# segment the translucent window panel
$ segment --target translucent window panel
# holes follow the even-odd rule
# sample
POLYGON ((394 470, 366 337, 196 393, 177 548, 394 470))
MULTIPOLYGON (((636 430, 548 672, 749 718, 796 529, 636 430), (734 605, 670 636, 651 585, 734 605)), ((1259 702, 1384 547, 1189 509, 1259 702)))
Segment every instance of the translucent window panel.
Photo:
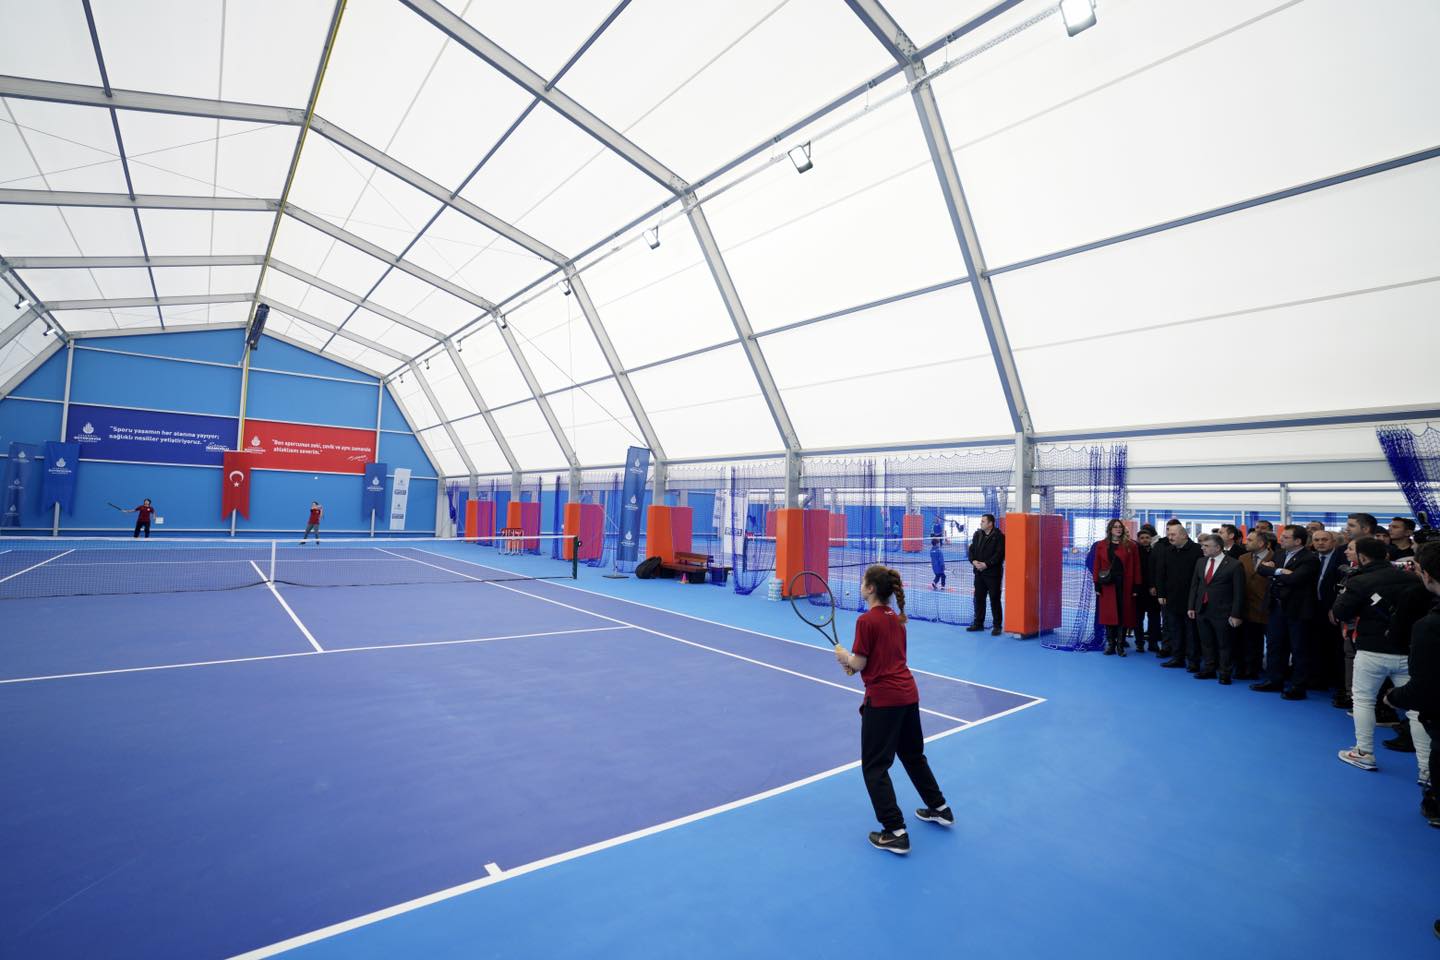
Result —
MULTIPOLYGON (((413 356, 433 345, 433 341, 424 335, 393 322, 364 308, 359 308, 344 325, 345 329, 408 356, 413 356)), ((401 361, 391 361, 391 366, 397 366, 401 361)))
MULTIPOLYGON (((61 210, 66 227, 83 255, 121 256, 138 255, 143 253, 133 211, 128 210, 104 208, 66 207, 61 210)), ((159 253, 152 244, 149 249, 152 255, 159 253)), ((15 208, 6 207, 6 217, 15 208)), ((28 245, 19 248, 29 254, 28 245)))
POLYGON ((380 376, 387 374, 396 367, 397 361, 383 354, 340 337, 334 337, 325 349, 327 353, 337 356, 343 361, 364 371, 380 376))
POLYGON ((409 417, 412 425, 417 429, 423 430, 440 422, 440 417, 428 400, 417 378, 412 374, 407 372, 389 384, 409 417))
POLYGON ((244 4, 224 3, 224 76, 219 93, 223 99, 303 108, 307 104, 329 28, 334 4, 297 4, 290 0, 246 0, 244 4), (264 69, 255 69, 256 63, 264 63, 264 69))
MULTIPOLYGON (((80 252, 59 208, 46 206, 10 205, 4 207, 0 222, 0 253, 11 256, 74 256, 80 252)), ((104 211, 112 214, 126 211, 104 211)), ((132 220, 130 232, 135 233, 132 220)), ((134 241, 138 247, 138 235, 134 241)))
POLYGON ((153 274, 156 288, 160 296, 208 293, 252 292, 256 287, 260 268, 256 266, 229 266, 219 267, 153 268, 153 274))
POLYGON ((242 302, 237 303, 207 304, 206 322, 211 324, 230 323, 243 324, 248 322, 253 303, 242 302))
POLYGON ((903 98, 887 104, 814 146, 814 168, 800 175, 787 160, 775 165, 704 207, 751 321, 758 331, 963 276, 966 270, 912 104, 903 98))
POLYGON ((627 366, 635 366, 737 338, 735 329, 687 219, 681 218, 660 227, 660 246, 652 251, 644 241, 631 243, 585 270, 581 276, 621 360, 627 366))
POLYGON ((0 22, 8 26, 0 35, 0 64, 4 64, 3 72, 10 75, 93 85, 100 85, 99 72, 82 4, 36 3, 32 0, 0 0, 0 22), (20 23, 25 24, 23 29, 15 28, 20 23))
MULTIPOLYGON (((7 133, 5 143, 9 150, 19 149, 20 153, 8 158, 3 168, 11 175, 43 174, 43 182, 49 189, 106 192, 125 192, 125 182, 108 111, 96 108, 36 101, 6 100, 0 114, 0 127, 12 118, 17 127, 7 133), (18 133, 21 143, 11 133, 18 133)), ((23 186, 37 187, 41 184, 26 182, 23 186)))
POLYGON ((176 326, 189 326, 202 325, 207 322, 210 308, 210 304, 188 304, 184 305, 161 307, 158 313, 164 320, 167 327, 176 326))
MULTIPOLYGON (((13 339, 5 346, 0 348, 0 390, 12 385, 11 381, 17 379, 24 368, 57 342, 54 338, 44 336, 44 326, 37 321, 32 323, 18 336, 13 339)), ((7 317, 5 322, 9 322, 14 317, 7 317)))
POLYGON ((211 2, 172 3, 165 0, 134 0, 121 4, 94 4, 96 28, 111 84, 117 88, 196 96, 213 96, 219 84, 220 43, 222 34, 222 4, 211 2))
POLYGON ((494 233, 469 217, 448 207, 406 255, 406 259, 497 303, 553 268, 549 263, 494 233))
POLYGON ((1371 460, 1384 459, 1373 426, 1350 427, 1291 428, 1281 431, 1253 431, 1154 437, 1127 438, 1129 466, 1158 466, 1233 463, 1287 463, 1299 460, 1371 460))
POLYGON ((565 457, 541 411, 534 401, 527 402, 494 411, 493 415, 500 432, 505 438, 522 469, 567 469, 565 457))
POLYGON ((477 413, 479 409, 447 353, 441 351, 427 361, 428 366, 425 373, 440 408, 439 412, 446 420, 477 413))
POLYGON ((140 212, 148 249, 151 256, 209 254, 264 254, 275 217, 266 212, 167 210, 147 209, 140 212))
POLYGON ((503 339, 493 325, 488 325, 466 336, 460 345, 462 361, 469 371, 485 403, 492 408, 531 397, 531 392, 503 339))
POLYGON ((444 476, 458 476, 468 474, 468 470, 459 454, 455 451, 453 443, 444 427, 421 431, 420 436, 435 460, 436 465, 444 476))
MULTIPOLYGON (((47 269, 43 270, 27 270, 19 274, 38 298, 45 301, 56 301, 94 299, 104 296, 92 271, 77 269, 47 269)), ((0 299, 10 292, 8 285, 0 290, 0 299)), ((0 330, 5 325, 0 322, 0 330)))
POLYGON ((393 269, 375 289, 370 299, 409 318, 446 333, 451 332, 478 316, 481 309, 407 273, 393 269))
POLYGON ((1433 160, 1255 208, 993 277, 1011 343, 1018 349, 1082 337, 1118 337, 1132 330, 1169 325, 1168 335, 1178 344, 1193 334, 1184 323, 1216 315, 1419 279, 1440 274, 1440 245, 1433 228, 1440 219, 1440 160, 1433 160))
POLYGON ((1440 120, 1427 92, 1440 84, 1440 67, 1429 40, 1440 30, 1440 7, 1422 0, 1358 6, 1334 0, 1298 4, 1105 88, 1077 84, 1062 72, 1077 57, 1089 64, 1088 81, 1101 61, 1117 76, 1135 55, 1106 56, 1125 45, 1150 64, 1255 15, 1254 4, 1224 3, 1196 5, 1174 2, 1131 4, 1102 16, 1102 24, 1066 46, 1062 30, 1043 48, 973 78, 984 56, 937 82, 938 93, 989 263, 1000 265, 1290 186, 1430 146, 1440 140, 1440 120), (963 113, 968 104, 1020 99, 1026 106, 1007 118, 1016 125, 969 147, 960 131, 982 129, 963 113), (1027 120, 1033 98, 1020 95, 1037 87, 1050 91, 1051 103, 1093 89, 1094 93, 1027 120))
POLYGON ((540 75, 551 78, 604 20, 615 6, 607 0, 549 0, 542 4, 468 4, 463 6, 462 16, 480 31, 540 75))
POLYGON ((612 231, 667 196, 666 192, 634 167, 605 150, 591 136, 546 106, 535 109, 485 164, 461 195, 563 253, 578 254, 585 244, 612 231))
POLYGON ((349 302, 273 269, 269 269, 265 273, 261 289, 263 294, 279 303, 302 311, 329 323, 340 324, 357 308, 349 302))
POLYGON ((959 286, 764 337, 760 343, 803 447, 825 447, 978 437, 1012 433, 1013 429, 993 358, 969 286, 959 286))
POLYGON ((684 458, 765 452, 781 449, 783 444, 743 349, 737 345, 631 373, 633 386, 669 458, 684 458))
POLYGON ((779 7, 763 0, 710 6, 698 30, 694 10, 686 5, 652 0, 631 5, 560 83, 561 87, 687 179, 696 179, 894 62, 847 7, 822 0, 794 0, 779 7))
POLYGON ((527 305, 507 315, 507 320, 542 390, 549 391, 612 373, 610 368, 574 296, 566 296, 552 288, 527 305))
POLYGON ((307 137, 290 197, 298 206, 397 254, 407 246, 440 206, 439 202, 401 180, 346 151, 320 136, 307 137))
POLYGON ((334 239, 294 219, 283 217, 273 253, 274 260, 312 274, 345 289, 361 293, 370 290, 389 265, 334 239))
POLYGON ((299 131, 295 127, 212 120, 134 111, 120 111, 119 117, 132 177, 137 193, 278 198, 281 194, 299 131))
POLYGON ((452 426, 466 452, 477 471, 509 471, 509 464, 482 416, 476 415, 454 422, 452 426))
POLYGON ((548 400, 581 464, 612 463, 622 459, 628 446, 646 446, 643 436, 617 383, 612 379, 551 395, 548 400))
MULTIPOLYGON (((99 330, 112 330, 122 325, 113 311, 105 310, 86 309, 84 310, 60 310, 51 312, 54 318, 67 332, 79 332, 99 330)), ((154 308, 148 308, 151 321, 156 322, 154 308)))
POLYGON ((1055 346, 1017 349, 1016 360, 1037 431, 1064 431, 1239 419, 1246 423, 1281 416, 1304 416, 1333 411, 1434 405, 1434 382, 1424 377, 1386 376, 1355 381, 1340 374, 1354 367, 1358 330, 1367 342, 1396 345, 1422 345, 1435 343, 1435 316, 1440 310, 1440 281, 1250 313, 1231 314, 1177 328, 1130 331, 1122 339, 1106 338, 1070 342, 1055 346), (1163 358, 1166 371, 1185 377, 1180 387, 1141 390, 1130 368, 1142 358, 1163 358), (1244 357, 1294 357, 1303 345, 1303 367, 1257 386, 1244 357), (1118 368, 1117 391, 1096 390, 1093 385, 1097 371, 1118 368), (1314 371, 1334 371, 1334 376, 1316 376, 1314 371))

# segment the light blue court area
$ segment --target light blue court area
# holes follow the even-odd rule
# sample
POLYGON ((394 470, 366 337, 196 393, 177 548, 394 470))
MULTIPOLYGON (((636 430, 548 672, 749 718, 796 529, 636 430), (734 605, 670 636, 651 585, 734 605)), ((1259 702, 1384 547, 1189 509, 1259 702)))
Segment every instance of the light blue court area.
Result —
MULTIPOLYGON (((904 860, 871 850, 863 836, 874 825, 857 769, 859 686, 836 671, 827 645, 782 604, 669 581, 608 580, 583 567, 580 581, 473 582, 465 578, 554 573, 556 561, 437 543, 420 561, 461 575, 461 582, 342 588, 257 587, 201 593, 5 601, 0 759, 8 781, 0 838, 13 867, 0 880, 4 956, 147 957, 474 957, 873 956, 895 947, 966 956, 1331 956, 1365 954, 1383 913, 1393 956, 1425 956, 1439 838, 1418 815, 1412 756, 1367 776, 1334 760, 1349 721, 1317 699, 1296 704, 1159 670, 1155 657, 1104 658, 917 622, 909 628, 932 764, 960 819, 952 832, 911 820, 914 852, 904 860), (1339 883, 1356 864, 1370 864, 1385 883, 1339 883)), ((897 765, 897 788, 906 809, 918 803, 897 765)))

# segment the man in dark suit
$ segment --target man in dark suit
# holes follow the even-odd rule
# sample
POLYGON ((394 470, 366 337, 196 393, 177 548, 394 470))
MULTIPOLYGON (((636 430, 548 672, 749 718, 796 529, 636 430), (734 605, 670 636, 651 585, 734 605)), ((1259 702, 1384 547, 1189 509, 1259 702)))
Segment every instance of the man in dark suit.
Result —
POLYGON ((1238 527, 1234 524, 1226 523, 1220 526, 1218 531, 1222 539, 1224 553, 1234 559, 1240 559, 1246 555, 1247 550, 1244 542, 1240 535, 1238 527))
POLYGON ((1241 625, 1246 602, 1246 579, 1242 563, 1226 553, 1223 538, 1215 534, 1207 534, 1200 537, 1202 557, 1195 567, 1189 598, 1187 617, 1196 623, 1203 657, 1201 669, 1194 674, 1195 679, 1217 679, 1221 685, 1230 685, 1233 673, 1232 644, 1236 629, 1241 625))
POLYGON ((992 610, 992 635, 998 636, 1002 633, 1003 615, 1001 600, 1005 554, 1005 535, 996 527, 994 515, 986 513, 981 518, 980 527, 973 536, 967 555, 974 571, 974 618, 967 631, 976 632, 984 629, 987 596, 992 610))
POLYGON ((1193 673, 1200 670, 1201 651, 1195 624, 1186 614, 1195 566, 1201 558, 1201 549, 1189 536, 1185 526, 1176 518, 1167 522, 1167 549, 1156 554, 1155 563, 1157 597, 1162 607, 1167 644, 1172 657, 1161 664, 1165 668, 1185 667, 1193 673))
POLYGON ((1338 688, 1334 699, 1349 699, 1349 688, 1340 689, 1344 674, 1342 645, 1340 631, 1330 612, 1334 605, 1338 588, 1344 577, 1343 571, 1346 567, 1343 551, 1337 548, 1337 538, 1330 530, 1322 528, 1311 533, 1310 547, 1319 561, 1319 570, 1315 589, 1317 600, 1314 616, 1307 623, 1307 641, 1313 668, 1310 684, 1312 689, 1338 688))
POLYGON ((1269 598, 1270 612, 1267 628, 1266 676, 1262 682, 1250 685, 1252 690, 1264 692, 1282 692, 1285 700, 1306 700, 1306 685, 1310 678, 1311 665, 1306 640, 1306 621, 1314 616, 1319 563, 1313 552, 1306 548, 1307 534, 1303 527, 1291 523, 1281 529, 1277 554, 1257 566, 1257 574, 1270 578, 1269 598), (1289 674, 1289 687, 1285 684, 1287 669, 1289 674))
POLYGON ((1153 526, 1147 523, 1139 527, 1137 541, 1141 557, 1140 590, 1137 601, 1137 616, 1139 621, 1135 630, 1137 652, 1145 652, 1147 640, 1153 653, 1160 654, 1162 647, 1162 631, 1160 607, 1155 590, 1153 553, 1157 532, 1153 526))

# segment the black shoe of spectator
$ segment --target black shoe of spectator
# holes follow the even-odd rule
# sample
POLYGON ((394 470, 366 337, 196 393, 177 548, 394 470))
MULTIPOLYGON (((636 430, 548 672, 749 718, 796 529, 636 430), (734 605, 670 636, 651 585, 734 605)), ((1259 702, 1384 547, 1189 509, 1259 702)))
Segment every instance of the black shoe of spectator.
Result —
POLYGON ((1162 667, 1167 668, 1180 668, 1185 666, 1183 659, 1173 658, 1161 664, 1162 667))
POLYGON ((1154 651, 1158 657, 1168 658, 1172 657, 1170 649, 1164 646, 1155 646, 1154 651))
POLYGON ((1392 751, 1406 753, 1415 753, 1416 749, 1408 727, 1401 727, 1398 737, 1383 742, 1383 746, 1392 751))
POLYGON ((1107 641, 1104 647, 1103 654, 1107 656, 1114 655, 1116 651, 1115 645, 1112 641, 1107 641))
POLYGON ((973 624, 973 623, 965 628, 967 632, 978 632, 984 630, 983 624, 973 624))
POLYGON ((1003 632, 1002 627, 997 625, 992 628, 991 633, 992 636, 1001 636, 1003 632))
POLYGON ((1282 693, 1282 698, 1286 700, 1303 700, 1307 699, 1307 695, 1303 686, 1293 686, 1282 693))
POLYGON ((1231 685, 1232 681, 1230 676, 1223 675, 1219 677, 1218 682, 1221 685, 1231 685))
POLYGON ((1283 684, 1277 681, 1262 681, 1262 682, 1251 684, 1249 689, 1260 692, 1283 692, 1283 684))
POLYGON ((1353 709, 1353 702, 1351 698, 1337 693, 1332 699, 1331 706, 1335 708, 1349 710, 1353 709))
POLYGON ((1377 725, 1388 726, 1396 726, 1399 722, 1399 717, 1395 710, 1383 704, 1379 704, 1376 708, 1376 721, 1377 725))
POLYGON ((1192 674, 1192 679, 1203 680, 1213 680, 1217 679, 1217 674, 1210 671, 1198 671, 1192 674))

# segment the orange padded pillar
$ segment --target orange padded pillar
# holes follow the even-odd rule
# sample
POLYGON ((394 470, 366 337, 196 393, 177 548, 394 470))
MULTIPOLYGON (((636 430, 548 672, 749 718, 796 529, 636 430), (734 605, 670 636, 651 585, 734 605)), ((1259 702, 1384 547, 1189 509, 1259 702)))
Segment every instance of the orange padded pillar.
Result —
POLYGON ((1056 629, 1060 624, 1062 589, 1061 567, 1063 519, 1057 515, 1009 513, 1005 518, 1006 560, 1004 587, 1005 632, 1031 636, 1056 629))
POLYGON ((907 514, 903 516, 902 529, 902 552, 911 553, 917 553, 922 552, 923 524, 923 517, 918 514, 907 514))
POLYGON ((664 563, 673 564, 675 560, 675 550, 670 506, 652 504, 647 508, 646 531, 646 557, 659 556, 664 563))
POLYGON ((780 583, 782 595, 789 598, 791 581, 805 569, 804 510, 797 508, 782 508, 768 512, 767 516, 776 518, 776 543, 775 562, 776 576, 780 583))

